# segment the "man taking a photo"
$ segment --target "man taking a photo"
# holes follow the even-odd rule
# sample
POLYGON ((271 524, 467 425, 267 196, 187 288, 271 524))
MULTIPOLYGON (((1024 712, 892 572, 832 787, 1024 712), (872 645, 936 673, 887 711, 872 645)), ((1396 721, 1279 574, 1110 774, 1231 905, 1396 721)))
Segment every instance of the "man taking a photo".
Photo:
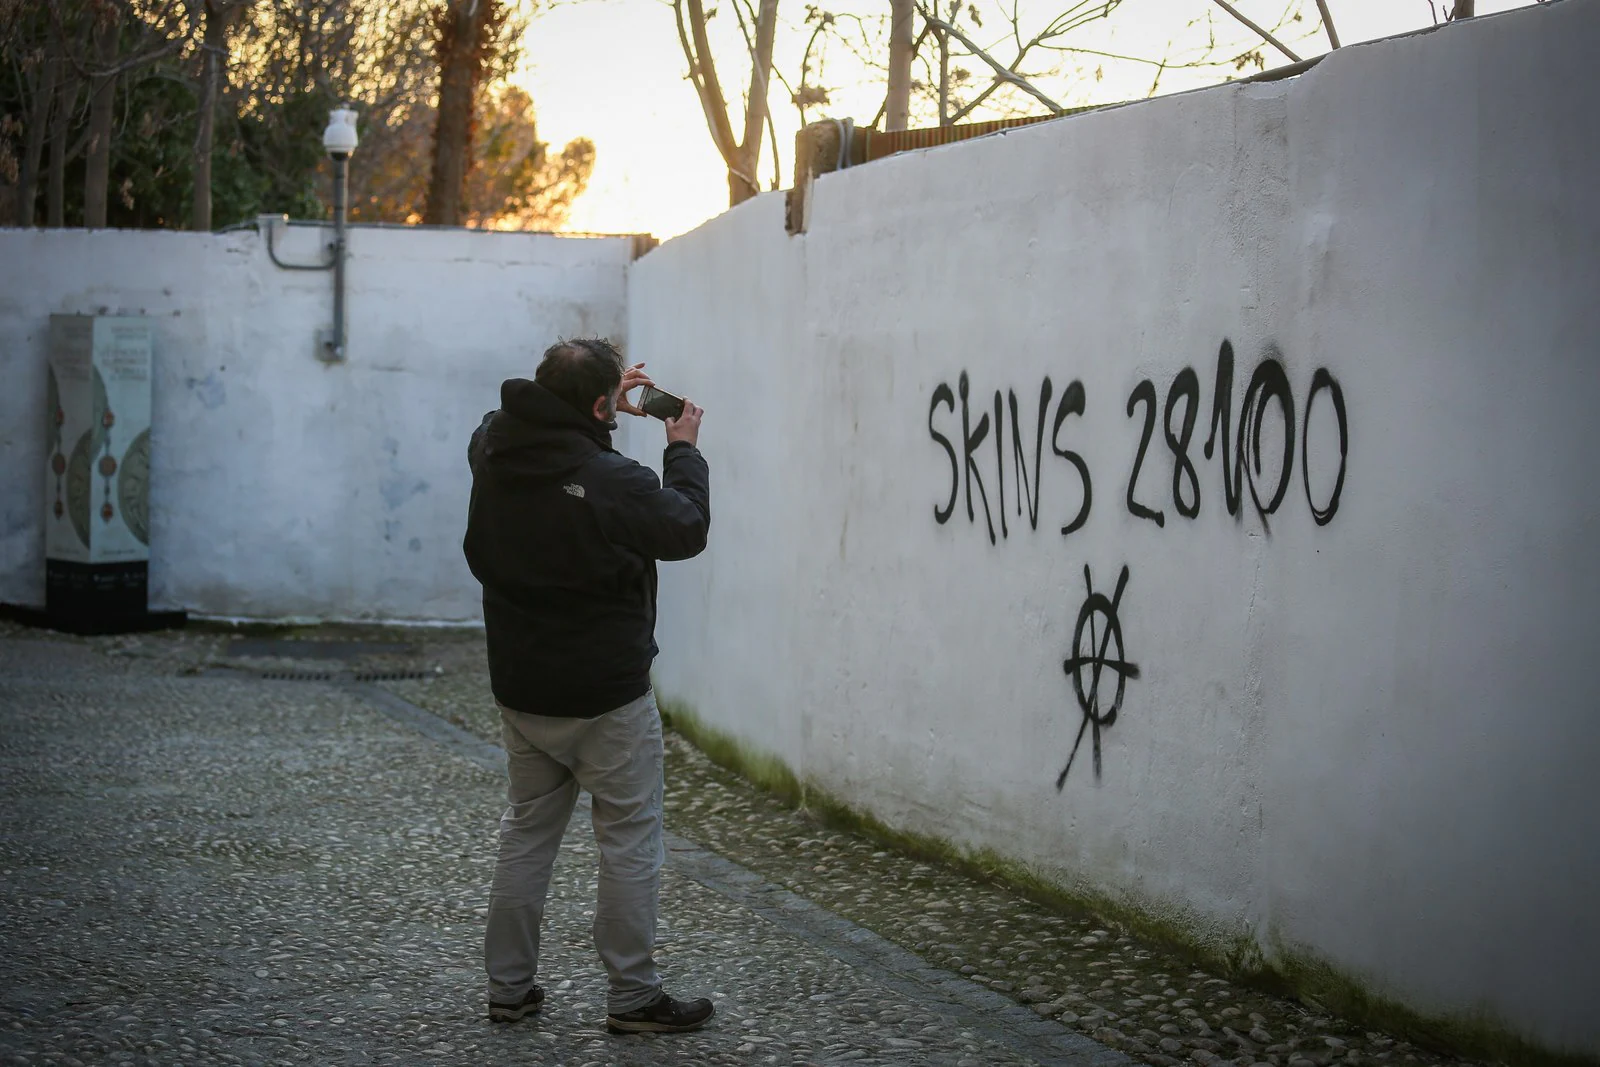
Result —
POLYGON ((541 922, 554 861, 581 787, 591 794, 600 865, 593 940, 609 976, 607 1026, 618 1032, 684 1032, 702 1026, 714 1013, 710 1000, 678 1001, 663 991, 653 957, 662 847, 662 728, 648 674, 655 654, 657 561, 688 559, 705 549, 710 518, 708 468, 696 445, 703 410, 686 401, 680 417, 667 421, 663 477, 615 451, 610 443, 617 411, 643 415, 626 397, 634 386, 651 384, 640 364, 625 369, 620 354, 605 340, 573 340, 549 347, 532 379, 503 382, 500 409, 487 415, 468 445, 473 484, 464 551, 473 574, 482 584, 491 686, 500 710, 509 774, 508 806, 500 822, 498 860, 491 891, 485 949, 491 1020, 510 1023, 538 1010, 545 992, 535 983, 541 922))

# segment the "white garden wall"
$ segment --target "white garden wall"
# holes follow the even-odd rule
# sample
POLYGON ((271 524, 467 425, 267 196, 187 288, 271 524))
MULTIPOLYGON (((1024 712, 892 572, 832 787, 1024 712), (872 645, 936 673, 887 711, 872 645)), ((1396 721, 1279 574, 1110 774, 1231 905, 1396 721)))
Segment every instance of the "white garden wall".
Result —
MULTIPOLYGON (((1294 81, 1227 87, 1064 119, 823 177, 813 187, 808 233, 786 237, 781 196, 765 196, 640 259, 629 277, 632 354, 708 409, 702 443, 714 471, 711 546, 699 560, 663 568, 657 678, 664 695, 894 827, 996 852, 1071 890, 1112 897, 1180 924, 1214 948, 1252 944, 1282 968, 1315 961, 1420 1012, 1505 1027, 1550 1048, 1600 1054, 1600 787, 1600 690, 1590 663, 1600 639, 1600 469, 1592 428, 1600 403, 1599 4, 1570 0, 1404 39, 1342 50, 1294 81), (1234 359, 1219 450, 1207 457, 1223 347, 1234 359), (1247 410, 1242 500, 1226 506, 1247 410)), ((634 432, 638 453, 658 459, 655 440, 634 432)))
MULTIPOLYGON (((316 332, 331 323, 331 274, 283 271, 270 262, 260 234, 0 230, 0 601, 42 604, 48 316, 56 312, 144 314, 155 321, 151 578, 152 605, 227 616, 468 620, 480 618, 480 592, 460 554, 470 482, 466 441, 508 376, 530 375, 540 352, 558 336, 622 335, 630 237, 583 239, 545 235, 353 228, 348 272, 349 360, 328 366, 314 358, 316 332)), ((278 256, 290 262, 316 262, 329 231, 297 226, 285 230, 278 256)))

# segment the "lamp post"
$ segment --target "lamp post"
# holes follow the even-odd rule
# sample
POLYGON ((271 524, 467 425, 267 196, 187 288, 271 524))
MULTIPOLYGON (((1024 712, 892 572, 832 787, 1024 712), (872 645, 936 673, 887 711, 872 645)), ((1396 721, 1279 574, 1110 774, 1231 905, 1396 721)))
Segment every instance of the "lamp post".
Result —
POLYGON ((334 322, 331 334, 324 342, 324 359, 330 362, 342 361, 346 355, 345 295, 346 230, 347 226, 349 160, 358 144, 355 110, 339 107, 331 112, 323 137, 323 144, 333 164, 333 209, 335 232, 333 264, 334 278, 334 322))

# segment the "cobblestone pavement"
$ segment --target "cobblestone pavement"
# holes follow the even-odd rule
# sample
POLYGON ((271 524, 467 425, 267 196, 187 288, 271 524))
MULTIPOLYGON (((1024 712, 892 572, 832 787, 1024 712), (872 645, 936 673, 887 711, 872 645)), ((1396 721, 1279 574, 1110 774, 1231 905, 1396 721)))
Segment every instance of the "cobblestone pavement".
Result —
POLYGON ((574 825, 552 890, 551 1001, 540 1021, 501 1031, 482 1023, 478 954, 499 786, 491 743, 497 734, 478 632, 329 629, 280 636, 359 642, 359 657, 240 658, 236 636, 202 630, 122 638, 48 639, 0 624, 0 771, 5 775, 0 1050, 23 1062, 124 1060, 258 1062, 493 1062, 513 1058, 552 1063, 1055 1063, 1135 1060, 1156 1065, 1462 1063, 1211 974, 1086 914, 1053 912, 1007 889, 831 829, 751 788, 669 732, 666 803, 671 852, 663 892, 663 964, 670 990, 716 996, 720 1014, 710 1030, 681 1038, 612 1038, 600 1031, 604 987, 587 938, 594 858, 586 826, 574 825), (371 679, 368 685, 261 681, 259 671, 280 675, 371 679))
POLYGON ((0 774, 4 827, 0 835, 0 1058, 17 1063, 454 1063, 653 1064, 842 1063, 1004 1065, 1055 1062, 1114 1067, 1126 1058, 914 957, 674 834, 664 880, 660 959, 671 990, 715 997, 719 1014, 708 1029, 689 1035, 613 1037, 602 1030, 604 978, 590 944, 596 856, 580 810, 555 874, 542 976, 550 995, 540 1016, 506 1028, 485 1022, 479 947, 502 788, 497 750, 365 685, 263 680, 241 672, 200 673, 169 645, 149 659, 102 654, 109 643, 0 638, 0 774))

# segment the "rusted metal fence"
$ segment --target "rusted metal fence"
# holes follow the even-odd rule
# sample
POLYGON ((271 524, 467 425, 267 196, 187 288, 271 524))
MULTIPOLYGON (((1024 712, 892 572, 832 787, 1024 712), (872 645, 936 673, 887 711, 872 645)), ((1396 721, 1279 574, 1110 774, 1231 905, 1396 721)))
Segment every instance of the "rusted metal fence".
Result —
MULTIPOLYGON (((821 121, 807 125, 796 134, 794 185, 787 193, 787 230, 792 235, 806 229, 806 209, 810 183, 818 175, 883 159, 897 153, 936 147, 1110 106, 1115 103, 1068 108, 1061 113, 892 132, 855 127, 849 119, 821 121)), ((1303 74, 1326 57, 1317 56, 1230 81, 1232 85, 1279 80, 1303 74)))
MULTIPOLYGON (((808 125, 796 134, 795 182, 788 194, 787 230, 792 234, 804 231, 806 200, 810 183, 818 175, 876 161, 898 153, 936 147, 1064 116, 1043 115, 892 132, 856 127, 848 120, 829 120, 808 125)), ((1066 115, 1093 109, 1085 107, 1069 110, 1066 115)))

